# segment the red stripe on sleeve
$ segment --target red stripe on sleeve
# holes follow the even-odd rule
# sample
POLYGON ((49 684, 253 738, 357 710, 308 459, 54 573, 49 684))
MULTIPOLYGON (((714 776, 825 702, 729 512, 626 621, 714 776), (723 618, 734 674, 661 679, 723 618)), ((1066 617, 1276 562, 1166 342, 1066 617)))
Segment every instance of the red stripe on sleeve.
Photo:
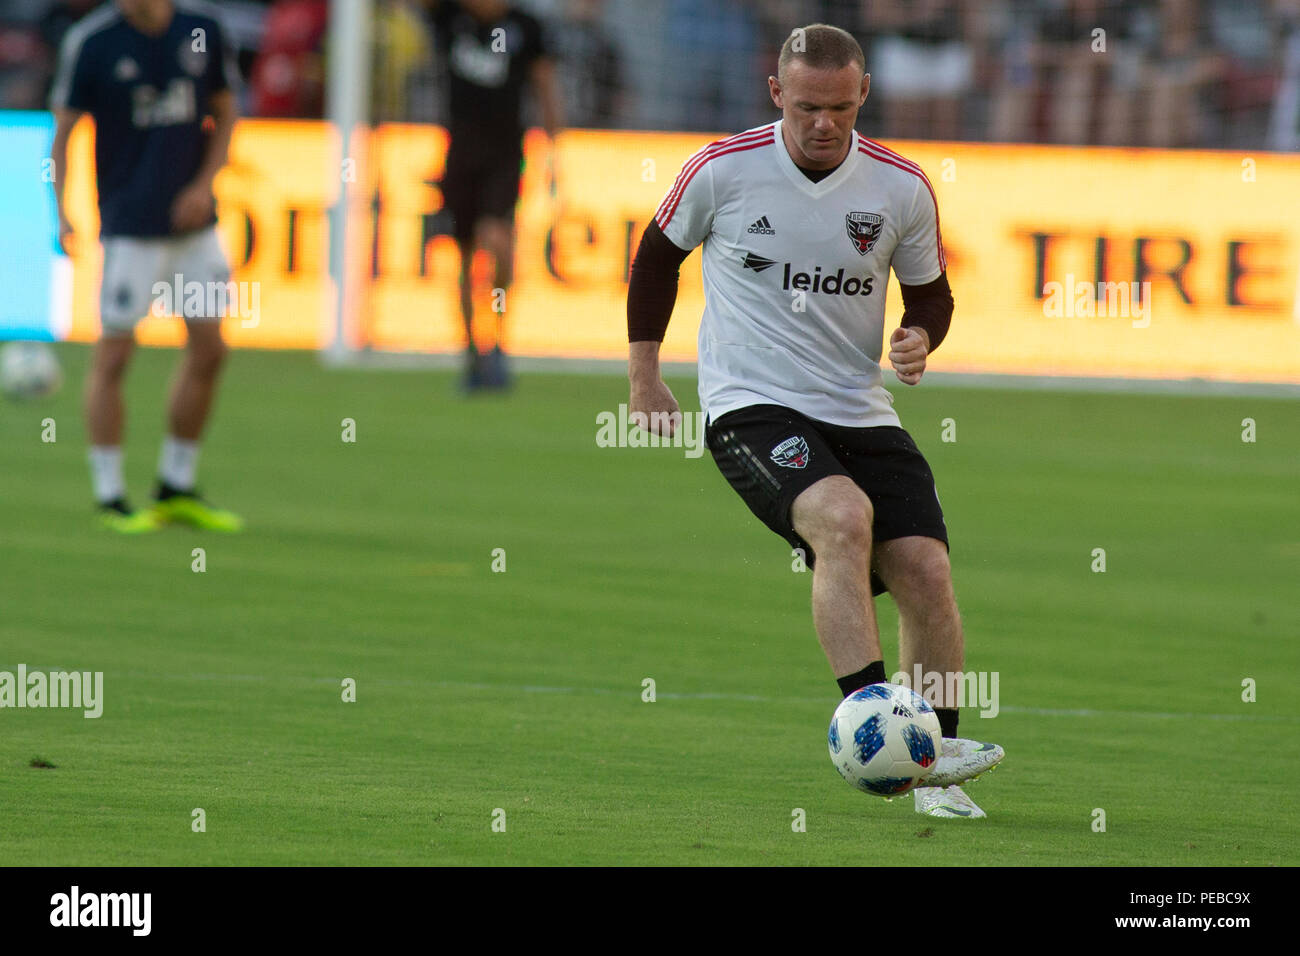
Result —
POLYGON ((669 224, 686 188, 697 172, 711 160, 719 156, 764 146, 774 142, 774 126, 751 133, 740 134, 712 144, 695 155, 683 168, 673 188, 665 198, 656 212, 655 219, 661 229, 665 229, 669 224))
POLYGON ((943 250, 937 199, 931 184, 919 165, 864 137, 860 137, 859 152, 876 160, 906 171, 920 178, 929 192, 935 207, 937 255, 941 271, 946 271, 946 257, 943 250))

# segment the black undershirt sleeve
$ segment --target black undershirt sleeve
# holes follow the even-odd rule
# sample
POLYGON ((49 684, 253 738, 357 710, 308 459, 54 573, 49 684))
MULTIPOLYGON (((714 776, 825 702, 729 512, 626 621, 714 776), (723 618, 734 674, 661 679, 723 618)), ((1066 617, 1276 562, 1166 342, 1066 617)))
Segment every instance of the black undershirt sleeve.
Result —
POLYGON ((666 237, 656 222, 652 220, 644 232, 630 271, 627 306, 628 342, 647 341, 662 342, 674 307, 678 288, 679 266, 691 252, 679 248, 666 237))
POLYGON ((949 328, 955 303, 944 271, 933 281, 923 285, 911 286, 900 283, 904 306, 904 312, 901 323, 902 327, 920 327, 926 330, 930 342, 928 351, 932 353, 943 340, 949 328))

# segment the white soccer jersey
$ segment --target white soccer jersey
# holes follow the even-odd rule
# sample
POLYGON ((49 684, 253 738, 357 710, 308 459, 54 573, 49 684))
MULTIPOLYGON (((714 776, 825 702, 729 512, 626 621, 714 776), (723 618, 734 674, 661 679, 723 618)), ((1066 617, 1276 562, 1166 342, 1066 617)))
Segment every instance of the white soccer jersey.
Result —
POLYGON ((706 304, 699 331, 698 370, 701 404, 713 421, 730 411, 757 404, 779 404, 822 422, 857 427, 899 424, 880 371, 886 291, 890 266, 902 284, 919 285, 934 281, 946 269, 933 190, 918 165, 857 134, 843 164, 821 182, 813 183, 794 163, 782 140, 780 120, 714 143, 692 156, 654 217, 668 239, 683 250, 703 244, 703 276, 706 304))

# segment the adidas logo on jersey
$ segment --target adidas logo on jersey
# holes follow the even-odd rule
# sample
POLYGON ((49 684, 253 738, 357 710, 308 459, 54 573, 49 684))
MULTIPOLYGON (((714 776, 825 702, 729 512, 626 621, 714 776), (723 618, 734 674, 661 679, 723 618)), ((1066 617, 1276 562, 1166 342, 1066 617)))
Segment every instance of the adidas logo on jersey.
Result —
POLYGON ((767 217, 762 216, 747 228, 747 233, 752 234, 771 236, 775 236, 775 230, 771 225, 767 217))

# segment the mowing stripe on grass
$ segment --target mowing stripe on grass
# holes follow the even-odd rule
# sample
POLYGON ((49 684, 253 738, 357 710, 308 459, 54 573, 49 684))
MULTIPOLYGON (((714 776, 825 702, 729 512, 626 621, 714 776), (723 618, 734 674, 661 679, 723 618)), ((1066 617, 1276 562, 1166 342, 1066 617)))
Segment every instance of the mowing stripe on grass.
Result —
MULTIPOLYGON (((1143 719, 1175 719, 1300 724, 1300 716, 1187 712, 1154 712, 1083 708, 1043 708, 1001 705, 999 711, 1032 716, 1143 719)), ((561 695, 582 695, 639 698, 638 690, 551 685, 523 685, 483 682, 372 678, 366 684, 387 687, 417 687, 488 691, 493 693, 514 692, 561 695)), ((137 672, 105 672, 105 677, 145 680, 257 682, 337 685, 342 677, 280 676, 204 673, 182 674, 164 674, 137 672)), ((713 692, 656 692, 656 699, 798 704, 827 704, 829 697, 779 696, 713 692)))

